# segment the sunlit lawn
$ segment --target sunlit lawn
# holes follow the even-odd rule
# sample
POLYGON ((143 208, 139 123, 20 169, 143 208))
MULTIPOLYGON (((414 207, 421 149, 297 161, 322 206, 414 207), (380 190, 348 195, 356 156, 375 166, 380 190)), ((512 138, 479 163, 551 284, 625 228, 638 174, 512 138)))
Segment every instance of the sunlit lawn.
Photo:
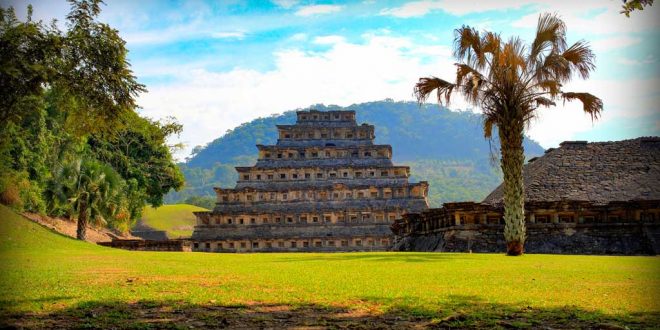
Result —
MULTIPOLYGON (((224 307, 283 306, 290 310, 323 311, 343 311, 360 322, 365 317, 388 317, 394 315, 399 319, 463 326, 537 326, 548 322, 565 327, 577 322, 587 326, 603 323, 612 323, 646 327, 659 326, 660 258, 642 257, 531 255, 512 257, 494 254, 386 253, 286 254, 223 254, 125 251, 101 247, 63 237, 24 220, 2 206, 0 210, 0 314, 16 322, 33 319, 38 325, 55 315, 72 315, 94 326, 123 325, 148 321, 133 312, 147 306, 157 306, 165 315, 180 307, 218 307, 215 314, 196 316, 199 309, 182 315, 208 321, 209 317, 224 312, 224 307), (102 316, 85 312, 100 307, 102 316), (512 321, 507 323, 497 323, 508 318, 512 321)), ((272 316, 261 309, 259 318, 272 316)))
POLYGON ((186 204, 176 204, 172 205, 163 205, 157 208, 149 207, 145 207, 142 214, 142 223, 156 230, 166 231, 169 238, 190 237, 192 233, 195 220, 194 211, 206 211, 206 209, 192 205, 186 204))

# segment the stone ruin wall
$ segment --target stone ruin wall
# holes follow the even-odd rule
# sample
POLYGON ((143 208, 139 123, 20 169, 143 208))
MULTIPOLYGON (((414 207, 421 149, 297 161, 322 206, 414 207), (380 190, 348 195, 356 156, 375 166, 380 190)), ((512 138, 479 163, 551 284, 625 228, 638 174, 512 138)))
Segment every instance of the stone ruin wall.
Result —
MULTIPOLYGON (((646 201, 614 202, 599 205, 587 202, 578 202, 563 201, 557 202, 526 203, 527 240, 525 246, 525 253, 583 254, 654 255, 660 253, 660 201, 646 201)), ((502 207, 478 203, 446 203, 443 208, 430 210, 423 213, 406 215, 391 227, 396 234, 392 250, 399 251, 487 252, 504 253, 506 244, 503 235, 502 207)))
POLYGON ((337 111, 323 112, 311 110, 298 112, 296 125, 278 125, 279 137, 277 145, 257 145, 259 156, 255 166, 236 168, 240 178, 232 189, 215 188, 218 203, 212 212, 196 212, 197 221, 192 238, 193 250, 217 252, 334 251, 382 251, 391 247, 392 234, 389 228, 393 221, 408 212, 420 212, 427 209, 428 183, 409 183, 409 167, 392 165, 392 146, 374 144, 374 126, 365 124, 357 125, 354 111, 337 111))

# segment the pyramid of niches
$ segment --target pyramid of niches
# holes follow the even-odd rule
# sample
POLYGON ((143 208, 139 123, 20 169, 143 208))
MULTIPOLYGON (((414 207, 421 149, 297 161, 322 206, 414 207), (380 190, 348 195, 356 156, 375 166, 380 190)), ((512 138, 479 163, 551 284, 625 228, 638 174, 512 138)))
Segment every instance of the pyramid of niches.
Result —
POLYGON ((410 183, 408 179, 410 172, 408 166, 395 166, 392 162, 392 149, 390 145, 375 144, 374 125, 357 124, 354 111, 326 111, 308 110, 297 112, 297 122, 292 125, 277 125, 279 137, 276 145, 257 145, 259 155, 255 166, 236 168, 239 178, 234 189, 216 188, 217 200, 216 207, 211 212, 196 212, 197 221, 192 238, 194 250, 218 252, 299 251, 360 251, 385 250, 390 246, 392 235, 389 225, 404 213, 424 211, 427 207, 428 182, 410 183))

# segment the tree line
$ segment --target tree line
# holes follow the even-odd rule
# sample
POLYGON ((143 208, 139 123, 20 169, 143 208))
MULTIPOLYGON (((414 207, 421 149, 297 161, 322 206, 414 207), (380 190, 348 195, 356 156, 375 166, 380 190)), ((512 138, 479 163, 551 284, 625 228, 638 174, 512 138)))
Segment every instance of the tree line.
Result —
POLYGON ((78 239, 85 239, 85 230, 88 222, 105 224, 120 231, 127 231, 140 216, 145 204, 161 206, 165 194, 172 189, 177 190, 183 186, 185 179, 171 157, 173 146, 167 145, 167 137, 181 133, 182 126, 173 119, 157 121, 139 116, 136 97, 147 90, 132 73, 127 57, 128 51, 117 30, 97 20, 103 3, 99 0, 70 0, 71 9, 66 18, 66 29, 61 30, 54 21, 48 24, 32 19, 32 7, 28 6, 26 21, 19 20, 13 8, 0 8, 0 202, 19 210, 78 219, 78 239))

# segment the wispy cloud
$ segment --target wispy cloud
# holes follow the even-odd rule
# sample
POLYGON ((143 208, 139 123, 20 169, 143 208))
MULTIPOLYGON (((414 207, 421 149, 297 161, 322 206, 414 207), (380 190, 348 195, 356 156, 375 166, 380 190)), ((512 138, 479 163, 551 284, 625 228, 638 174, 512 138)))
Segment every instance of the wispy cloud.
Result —
POLYGON ((656 58, 651 55, 649 55, 643 59, 620 58, 616 62, 627 66, 634 66, 647 65, 652 64, 656 62, 656 58))
POLYGON ((438 1, 415 1, 404 4, 400 7, 382 9, 380 13, 382 15, 387 15, 401 18, 405 18, 423 16, 429 13, 434 10, 439 10, 443 8, 442 2, 438 1))
POLYGON ((211 33, 211 37, 221 39, 225 38, 229 38, 242 39, 245 37, 245 32, 241 31, 222 31, 224 32, 219 32, 211 33))
POLYGON ((327 36, 321 36, 314 38, 314 43, 317 44, 334 44, 338 43, 345 42, 345 38, 341 36, 337 35, 329 35, 327 36))
POLYGON ((650 8, 650 10, 636 11, 634 18, 629 18, 624 15, 620 14, 620 5, 611 2, 596 0, 587 0, 567 2, 561 1, 540 0, 528 3, 536 8, 537 12, 526 15, 512 22, 511 26, 515 28, 526 28, 531 29, 536 28, 539 14, 539 12, 547 11, 558 12, 568 27, 569 32, 579 32, 591 35, 601 35, 634 33, 653 30, 660 27, 660 21, 657 16, 657 11, 650 8), (596 10, 597 14, 593 14, 596 10))
POLYGON ((279 6, 283 8, 288 9, 298 4, 300 2, 297 0, 272 0, 272 2, 279 6))
MULTIPOLYGON (((222 72, 213 72, 204 68, 175 71, 176 79, 172 83, 149 87, 149 92, 139 98, 145 115, 155 118, 161 118, 174 115, 185 125, 181 140, 188 145, 187 152, 194 146, 206 143, 218 137, 227 130, 257 117, 319 103, 345 105, 388 98, 399 100, 412 100, 412 86, 419 77, 430 73, 450 77, 455 73, 450 57, 438 56, 444 52, 435 48, 416 48, 409 38, 370 34, 363 36, 364 43, 351 43, 338 36, 319 37, 318 41, 329 42, 330 47, 325 51, 311 52, 299 47, 288 48, 274 52, 275 66, 272 70, 262 71, 240 68, 222 72), (432 61, 421 61, 419 56, 427 56, 432 61)), ((461 106, 458 99, 454 105, 461 106)))
POLYGON ((531 1, 501 0, 496 1, 488 0, 455 1, 423 0, 419 1, 408 2, 399 7, 389 8, 384 9, 379 13, 382 15, 388 15, 401 18, 406 18, 423 16, 435 11, 441 10, 455 16, 460 16, 472 13, 476 13, 497 10, 502 10, 518 8, 522 7, 525 3, 531 1))
POLYGON ((314 15, 327 14, 331 13, 338 12, 343 8, 339 5, 310 5, 302 7, 296 11, 295 15, 302 16, 309 16, 314 15))
POLYGON ((308 37, 306 33, 297 33, 288 38, 288 39, 292 41, 303 41, 307 40, 308 37))
POLYGON ((599 39, 590 43, 594 50, 598 52, 603 52, 615 49, 627 47, 640 43, 643 40, 640 38, 628 36, 618 36, 614 37, 611 37, 599 39))

